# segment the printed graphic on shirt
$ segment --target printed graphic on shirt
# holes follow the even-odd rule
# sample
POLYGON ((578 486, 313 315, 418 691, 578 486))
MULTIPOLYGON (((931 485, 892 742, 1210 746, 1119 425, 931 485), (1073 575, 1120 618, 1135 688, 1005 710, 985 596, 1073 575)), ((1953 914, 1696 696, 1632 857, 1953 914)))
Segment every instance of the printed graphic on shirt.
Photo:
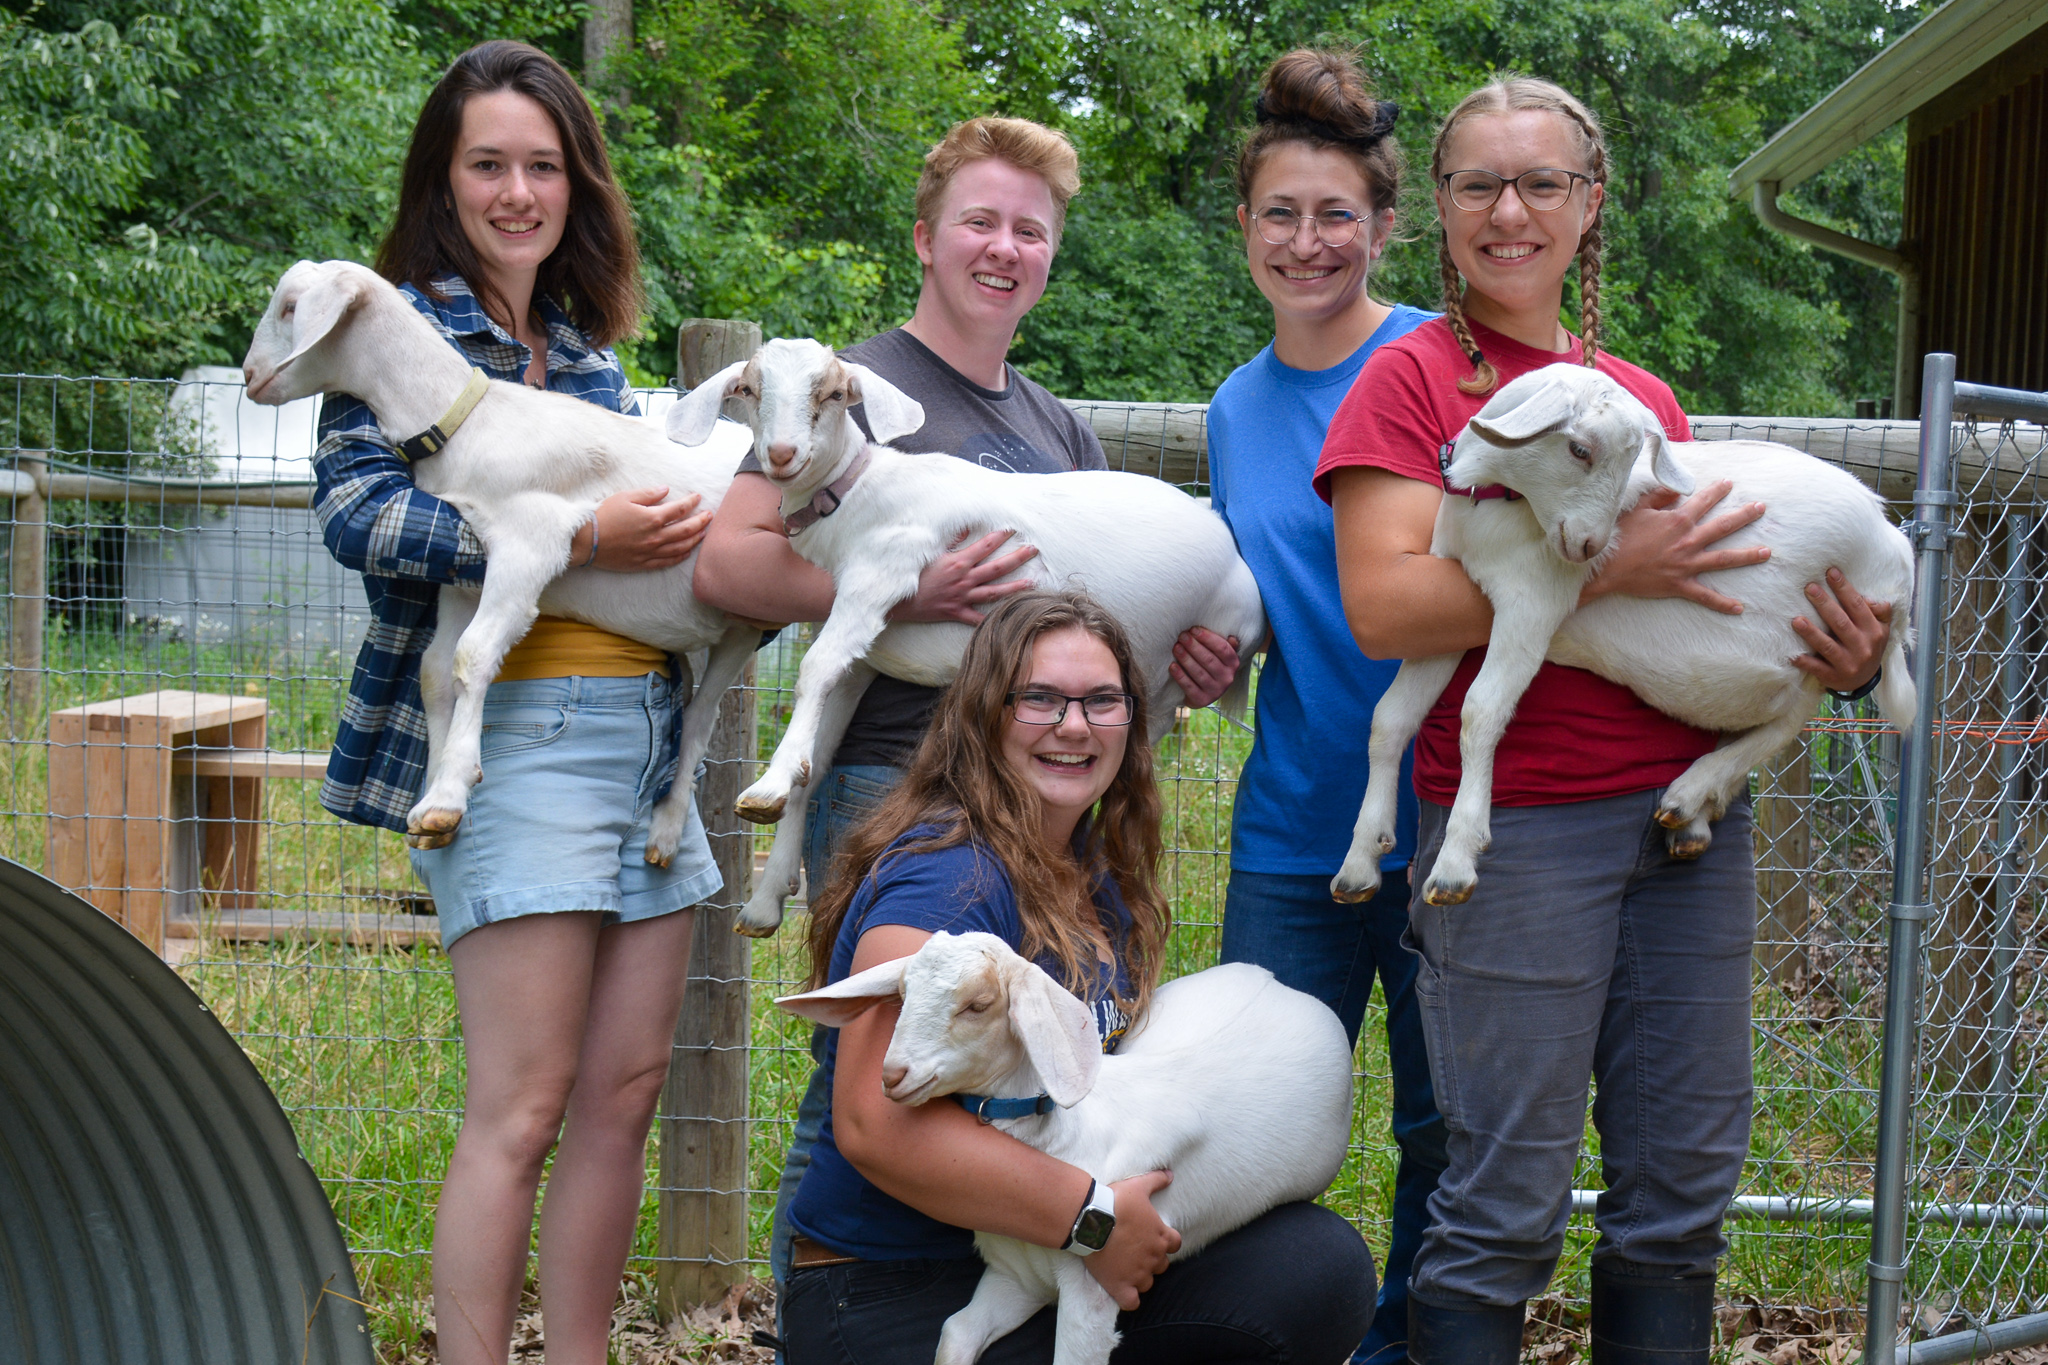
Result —
POLYGON ((1064 463, 1045 453, 1023 437, 1006 433, 982 433, 970 437, 961 445, 961 454, 982 467, 1005 472, 1057 472, 1067 467, 1064 463))
POLYGON ((1105 1054, 1113 1052, 1127 1031, 1130 1020, 1113 997, 1105 997, 1093 1003, 1097 1030, 1102 1039, 1102 1050, 1105 1054))

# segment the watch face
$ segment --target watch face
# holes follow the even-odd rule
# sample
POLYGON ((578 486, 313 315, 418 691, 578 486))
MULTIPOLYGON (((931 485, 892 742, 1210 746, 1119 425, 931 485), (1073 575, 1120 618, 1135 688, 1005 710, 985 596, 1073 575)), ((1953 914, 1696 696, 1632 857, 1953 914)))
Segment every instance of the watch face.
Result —
POLYGON ((1073 1241, 1093 1251, 1099 1251, 1107 1244, 1115 1225, 1114 1214, 1091 1206, 1083 1212, 1073 1234, 1073 1241))

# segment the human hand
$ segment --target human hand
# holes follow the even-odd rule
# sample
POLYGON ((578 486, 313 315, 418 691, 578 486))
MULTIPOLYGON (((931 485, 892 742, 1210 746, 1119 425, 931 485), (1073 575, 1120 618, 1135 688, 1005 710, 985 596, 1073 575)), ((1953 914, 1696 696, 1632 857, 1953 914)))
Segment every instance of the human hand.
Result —
POLYGON ((711 511, 697 512, 702 496, 691 492, 672 502, 663 502, 670 490, 656 486, 614 494, 600 502, 591 521, 583 525, 572 540, 568 565, 581 568, 589 558, 594 526, 598 544, 594 567, 613 572, 641 572, 671 568, 695 551, 712 519, 711 511))
POLYGON ((1700 574, 1763 563, 1771 554, 1769 547, 1715 548, 1720 541, 1763 516, 1765 504, 1749 503, 1708 516, 1733 488, 1732 481, 1723 479, 1704 485, 1687 498, 1668 488, 1652 489, 1618 521, 1614 553, 1588 581, 1580 596, 1580 605, 1610 593, 1647 598, 1681 597, 1727 614, 1742 614, 1742 604, 1699 581, 1700 574))
POLYGON ((1035 547, 1025 546, 999 555, 995 552, 1015 533, 999 529, 967 545, 965 534, 921 572, 916 594, 893 607, 888 616, 892 621, 919 622, 955 621, 978 626, 984 615, 978 608, 1034 586, 1029 580, 1002 581, 1039 553, 1035 547))
POLYGON ((1877 673, 1889 644, 1890 603, 1873 602, 1861 595, 1837 568, 1827 570, 1827 585, 1808 583, 1805 590, 1823 624, 1817 625, 1804 616, 1792 618, 1792 628, 1810 647, 1812 652, 1792 657, 1792 664, 1820 681, 1824 687, 1837 692, 1854 692, 1877 673))
POLYGON ((1200 708, 1212 704, 1229 688, 1242 666, 1236 637, 1226 638, 1198 625, 1182 632, 1175 644, 1168 671, 1174 682, 1182 688, 1189 708, 1200 708))
POLYGON ((1152 1287, 1155 1277, 1166 1268, 1170 1256, 1180 1248, 1181 1235, 1162 1220, 1151 1202, 1152 1196, 1172 1183, 1172 1171, 1155 1171, 1111 1184, 1115 1200, 1116 1224, 1105 1248, 1084 1258, 1084 1266, 1125 1312, 1138 1307, 1140 1295, 1152 1287))

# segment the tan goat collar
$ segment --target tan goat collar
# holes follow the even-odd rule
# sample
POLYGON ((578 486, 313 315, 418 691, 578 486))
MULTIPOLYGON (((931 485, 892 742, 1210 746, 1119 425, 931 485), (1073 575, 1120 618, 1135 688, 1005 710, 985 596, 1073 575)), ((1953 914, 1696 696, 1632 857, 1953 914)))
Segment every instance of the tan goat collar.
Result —
POLYGON ((424 431, 398 443, 397 450, 406 461, 413 462, 430 457, 442 450, 488 391, 489 378, 481 368, 472 367, 464 387, 442 417, 424 431))

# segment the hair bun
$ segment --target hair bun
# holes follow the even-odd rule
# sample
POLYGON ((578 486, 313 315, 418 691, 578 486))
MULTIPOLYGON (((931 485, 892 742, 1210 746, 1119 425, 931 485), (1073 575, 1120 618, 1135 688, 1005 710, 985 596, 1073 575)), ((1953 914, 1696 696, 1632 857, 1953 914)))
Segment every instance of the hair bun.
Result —
POLYGON ((1369 146, 1392 131, 1400 109, 1391 102, 1379 100, 1353 53, 1327 49, 1297 49, 1278 58, 1267 71, 1255 107, 1255 116, 1260 123, 1276 122, 1303 125, 1327 140, 1369 146))

